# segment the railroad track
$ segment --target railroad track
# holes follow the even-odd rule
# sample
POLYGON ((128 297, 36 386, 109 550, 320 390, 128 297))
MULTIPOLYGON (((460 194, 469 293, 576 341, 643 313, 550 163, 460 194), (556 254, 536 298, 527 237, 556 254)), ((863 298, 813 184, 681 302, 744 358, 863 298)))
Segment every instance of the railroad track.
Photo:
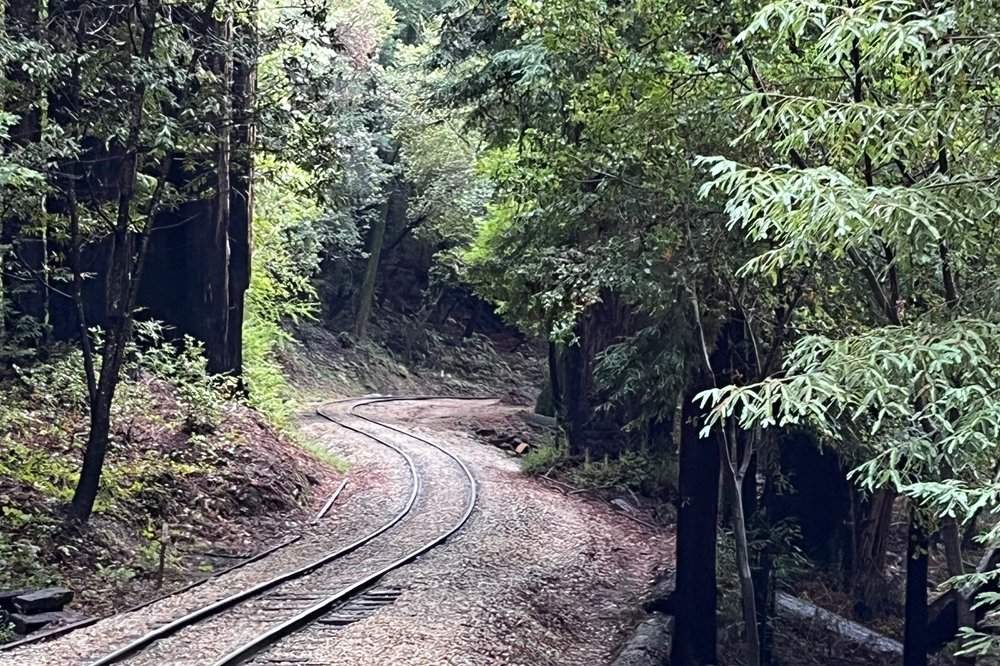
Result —
POLYGON ((378 587, 379 580, 439 545, 462 528, 474 510, 477 497, 476 481, 467 466, 447 449, 427 439, 356 412, 367 405, 398 401, 432 399, 422 398, 378 398, 326 403, 316 413, 345 429, 388 447, 404 461, 409 477, 409 491, 401 508, 376 528, 350 544, 332 548, 307 563, 153 627, 102 655, 85 659, 87 666, 188 664, 202 666, 234 666, 251 662, 257 664, 299 662, 303 660, 282 654, 283 641, 309 627, 309 633, 334 631, 370 615, 393 601, 403 592, 397 587, 378 587))

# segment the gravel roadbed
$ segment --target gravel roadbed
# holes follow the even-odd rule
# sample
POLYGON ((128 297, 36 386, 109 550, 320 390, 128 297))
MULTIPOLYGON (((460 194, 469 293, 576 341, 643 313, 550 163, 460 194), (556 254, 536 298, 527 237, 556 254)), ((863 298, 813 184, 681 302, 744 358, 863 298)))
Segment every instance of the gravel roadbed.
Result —
POLYGON ((282 642, 253 664, 298 664, 352 666, 487 666, 594 666, 610 663, 636 621, 638 600, 658 570, 673 559, 673 535, 651 530, 619 516, 610 506, 554 491, 521 474, 516 460, 491 447, 478 443, 453 424, 478 412, 489 415, 507 409, 488 402, 444 401, 376 404, 358 411, 442 443, 471 467, 480 484, 479 504, 463 531, 413 564, 387 576, 379 586, 403 588, 403 595, 364 620, 339 628, 315 625, 282 642))

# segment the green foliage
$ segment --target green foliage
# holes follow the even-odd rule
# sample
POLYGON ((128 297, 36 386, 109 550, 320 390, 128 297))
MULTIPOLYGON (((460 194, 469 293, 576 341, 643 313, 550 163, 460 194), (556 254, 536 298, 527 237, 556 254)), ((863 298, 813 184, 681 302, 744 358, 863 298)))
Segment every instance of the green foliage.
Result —
POLYGON ((285 426, 296 408, 291 389, 277 360, 277 353, 292 340, 285 324, 315 317, 318 295, 311 279, 318 271, 322 249, 331 239, 324 235, 321 207, 308 195, 313 180, 295 165, 265 159, 260 166, 266 175, 255 196, 255 231, 253 242, 251 281, 247 296, 243 333, 244 375, 248 391, 248 403, 263 412, 276 424, 285 426))
POLYGON ((544 475, 564 465, 568 458, 568 453, 565 447, 557 442, 550 442, 533 448, 521 458, 521 468, 525 473, 533 475, 544 475))
POLYGON ((655 498, 666 498, 677 485, 677 460, 662 453, 657 453, 647 450, 637 451, 623 451, 616 457, 605 456, 601 461, 591 461, 588 455, 581 465, 570 470, 569 477, 575 485, 590 488, 614 488, 620 490, 631 490, 655 498))
POLYGON ((616 457, 605 456, 601 461, 592 461, 588 454, 581 460, 570 459, 566 446, 558 442, 550 442, 531 449, 520 460, 522 472, 533 475, 543 475, 556 471, 565 476, 571 483, 582 488, 607 489, 638 492, 650 497, 668 497, 676 487, 677 475, 676 458, 646 450, 624 451, 616 457))
POLYGON ((997 90, 992 84, 996 41, 977 36, 996 32, 997 19, 975 4, 922 4, 900 0, 871 0, 847 7, 821 2, 774 2, 762 8, 733 43, 752 81, 734 109, 744 128, 739 140, 761 146, 749 161, 718 157, 699 160, 711 178, 701 189, 702 197, 724 196, 729 229, 740 233, 757 254, 743 265, 738 274, 775 285, 797 274, 810 276, 822 303, 853 303, 861 314, 832 327, 801 312, 813 331, 783 330, 791 341, 779 372, 704 392, 700 399, 713 410, 707 428, 734 418, 747 429, 811 423, 839 442, 859 464, 851 475, 866 489, 889 487, 906 495, 928 516, 966 521, 992 504, 1000 406, 996 401, 1000 355, 1000 318, 993 275, 1000 265, 993 237, 1000 206, 995 185, 1000 161, 995 119, 983 122, 982 109, 996 103, 997 90))
POLYGON ((216 431, 224 419, 228 398, 234 394, 236 386, 235 380, 231 377, 208 374, 203 343, 185 335, 178 343, 164 342, 143 351, 137 355, 136 367, 149 371, 174 389, 183 420, 183 431, 193 435, 201 435, 216 431))

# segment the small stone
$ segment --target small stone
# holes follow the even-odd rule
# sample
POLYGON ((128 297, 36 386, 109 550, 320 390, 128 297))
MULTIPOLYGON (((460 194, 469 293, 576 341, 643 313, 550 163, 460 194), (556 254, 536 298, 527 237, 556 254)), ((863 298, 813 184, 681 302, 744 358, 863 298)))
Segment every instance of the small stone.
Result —
POLYGON ((63 587, 52 587, 20 595, 14 598, 13 603, 15 610, 22 614, 41 613, 60 610, 73 599, 73 592, 63 587))

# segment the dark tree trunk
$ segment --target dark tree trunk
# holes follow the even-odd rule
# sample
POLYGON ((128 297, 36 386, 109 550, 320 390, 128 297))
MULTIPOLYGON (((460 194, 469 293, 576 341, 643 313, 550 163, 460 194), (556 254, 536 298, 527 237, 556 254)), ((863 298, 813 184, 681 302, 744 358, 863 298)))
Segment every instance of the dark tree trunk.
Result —
MULTIPOLYGON (((405 220, 407 200, 407 193, 399 179, 393 179, 386 194, 386 201, 382 210, 373 223, 369 236, 367 261, 364 276, 358 297, 353 334, 359 339, 367 336, 378 276, 379 264, 387 228, 396 220, 405 220)), ((390 158, 390 164, 396 160, 395 155, 390 158)))
POLYGON ((699 439, 701 411, 692 399, 697 390, 685 396, 682 408, 676 560, 676 624, 671 663, 675 666, 703 666, 717 663, 716 582, 716 545, 719 493, 720 451, 715 439, 699 439))
POLYGON ((578 335, 578 340, 566 346, 562 355, 564 374, 563 383, 564 393, 561 401, 564 409, 564 426, 566 431, 570 455, 582 455, 586 448, 585 427, 589 409, 585 403, 586 398, 585 385, 585 369, 582 348, 582 327, 578 324, 576 328, 578 335))
POLYGON ((230 249, 229 266, 229 298, 230 306, 227 325, 229 332, 227 355, 228 366, 222 371, 236 373, 242 372, 243 324, 246 292, 250 285, 251 271, 251 247, 253 215, 253 147, 255 142, 253 120, 253 112, 256 94, 256 61, 257 39, 252 22, 239 24, 239 30, 244 36, 242 47, 234 60, 233 101, 234 130, 231 151, 231 163, 228 232, 230 249))
POLYGON ((552 415, 561 421, 562 417, 561 384, 559 380, 559 363, 560 347, 559 343, 550 340, 548 344, 547 362, 549 379, 551 394, 551 405, 552 415))
POLYGON ((770 666, 773 662, 774 653, 773 628, 773 622, 775 615, 775 605, 776 593, 773 574, 773 554, 766 548, 757 555, 755 565, 752 571, 758 624, 758 640, 760 648, 760 660, 761 666, 770 666))
POLYGON ((853 589, 863 616, 867 614, 881 614, 877 611, 883 604, 886 556, 893 506, 896 496, 893 491, 882 488, 869 497, 860 498, 856 496, 853 503, 853 549, 847 561, 850 565, 847 571, 848 587, 853 589))
POLYGON ((927 636, 928 614, 927 598, 929 537, 916 511, 911 511, 907 552, 904 641, 904 666, 927 666, 927 636))

